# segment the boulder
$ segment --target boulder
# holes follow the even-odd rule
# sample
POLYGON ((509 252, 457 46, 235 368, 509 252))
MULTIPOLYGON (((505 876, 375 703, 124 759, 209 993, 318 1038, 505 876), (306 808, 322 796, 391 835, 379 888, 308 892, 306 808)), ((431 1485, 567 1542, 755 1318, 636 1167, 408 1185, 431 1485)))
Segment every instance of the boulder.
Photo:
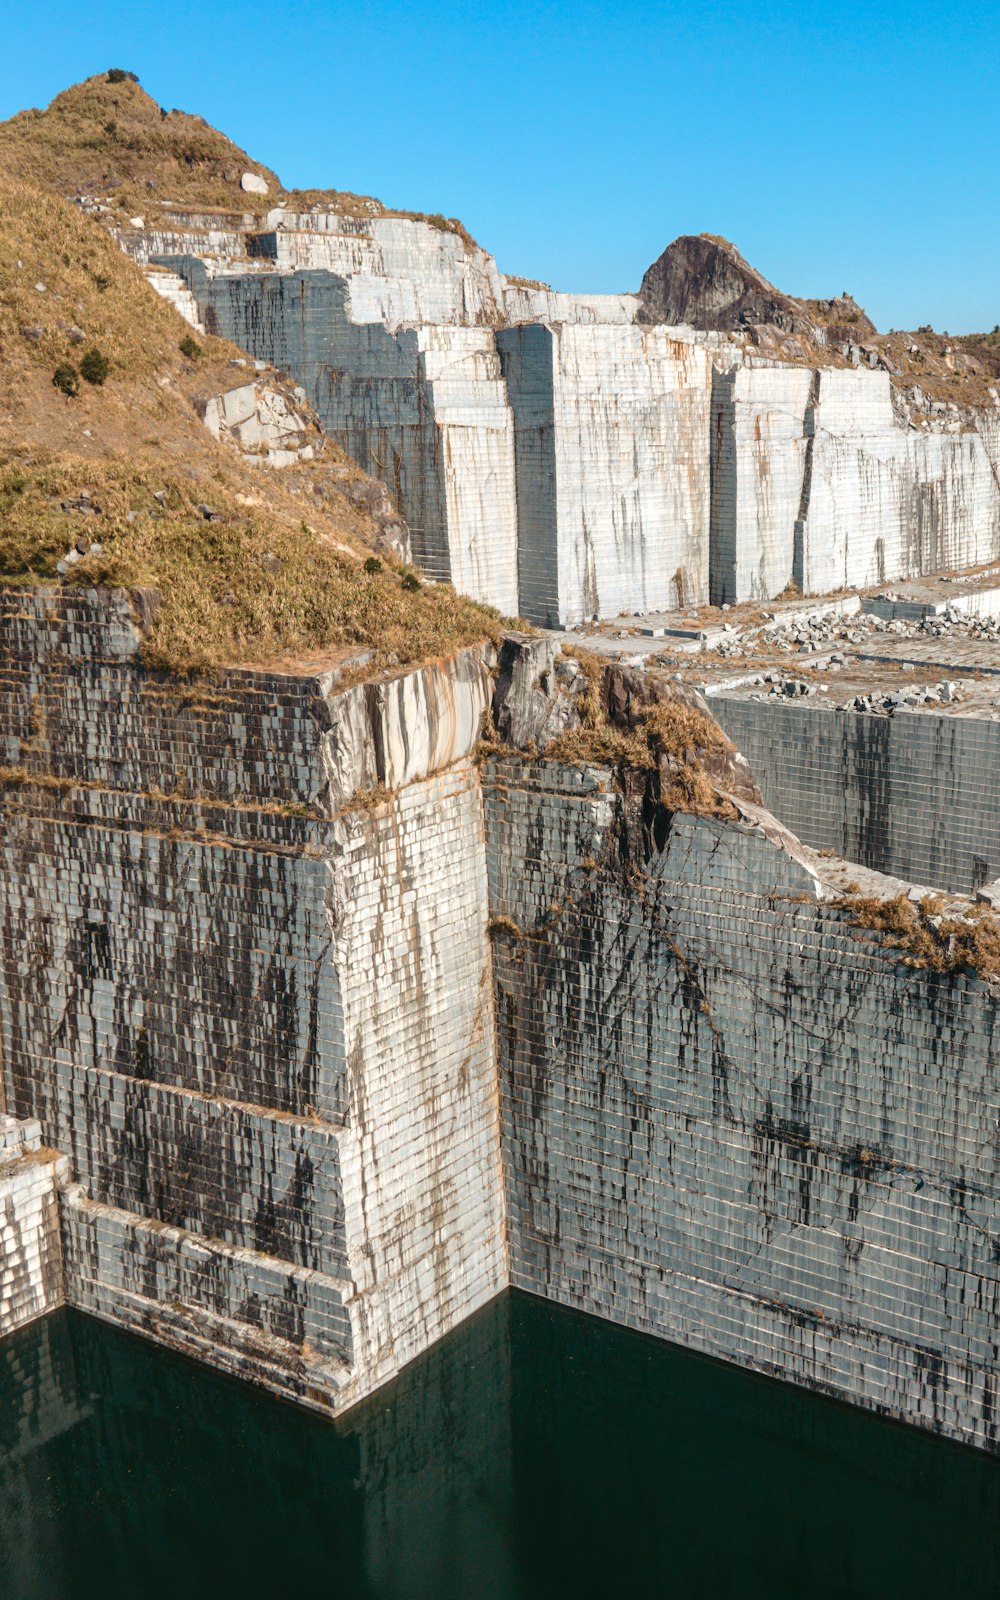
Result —
POLYGON ((246 192, 265 195, 269 192, 268 184, 263 178, 252 172, 244 172, 240 179, 241 189, 246 192))
POLYGON ((563 655, 560 643, 550 637, 511 632, 504 635, 499 652, 498 672, 493 699, 493 718, 498 734, 508 744, 520 749, 543 749, 548 742, 562 732, 578 727, 581 719, 580 700, 587 681, 578 664, 563 655))

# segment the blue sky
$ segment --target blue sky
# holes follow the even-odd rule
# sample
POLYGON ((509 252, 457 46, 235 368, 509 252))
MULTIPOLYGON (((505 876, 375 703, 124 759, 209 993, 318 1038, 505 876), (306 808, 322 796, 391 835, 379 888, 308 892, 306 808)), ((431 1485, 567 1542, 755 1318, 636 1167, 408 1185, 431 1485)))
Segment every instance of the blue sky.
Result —
POLYGON ((724 233, 779 286, 799 295, 853 292, 883 328, 932 323, 955 334, 1000 324, 1000 13, 995 3, 805 6, 785 0, 652 4, 369 4, 365 0, 179 1, 127 5, 60 0, 36 7, 6 7, 0 74, 0 117, 47 101, 69 83, 115 64, 134 71, 157 101, 202 114, 295 186, 332 186, 375 194, 391 205, 458 215, 505 269, 573 290, 612 291, 636 287, 647 264, 680 232, 724 233))

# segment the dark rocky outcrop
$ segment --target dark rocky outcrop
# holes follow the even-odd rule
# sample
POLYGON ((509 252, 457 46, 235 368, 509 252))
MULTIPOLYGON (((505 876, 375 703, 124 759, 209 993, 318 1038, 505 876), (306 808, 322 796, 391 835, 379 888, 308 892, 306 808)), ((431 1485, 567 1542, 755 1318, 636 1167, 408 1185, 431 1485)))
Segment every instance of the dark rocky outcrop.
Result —
POLYGON ((848 294, 828 300, 803 301, 780 291, 749 263, 729 241, 713 234, 679 236, 645 272, 640 289, 640 320, 651 323, 686 324, 702 330, 734 331, 758 325, 773 326, 785 333, 803 335, 824 343, 826 327, 836 327, 838 333, 855 338, 875 332, 874 326, 848 294))
POLYGON ((563 654, 559 643, 549 637, 510 632, 504 635, 499 652, 498 673, 493 702, 493 717, 497 733, 505 743, 519 749, 544 748, 548 742, 560 734, 579 726, 581 719, 580 698, 586 687, 586 679, 577 662, 563 654))

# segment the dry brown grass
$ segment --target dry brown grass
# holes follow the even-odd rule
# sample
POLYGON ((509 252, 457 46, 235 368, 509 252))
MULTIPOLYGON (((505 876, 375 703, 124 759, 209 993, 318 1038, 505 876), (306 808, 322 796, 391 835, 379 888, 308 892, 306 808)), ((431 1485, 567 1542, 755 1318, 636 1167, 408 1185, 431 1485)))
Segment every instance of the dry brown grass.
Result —
POLYGON ((859 895, 846 896, 835 903, 856 926, 883 934, 886 946, 899 952, 904 963, 912 967, 942 973, 970 970, 989 980, 1000 981, 1000 922, 986 906, 972 906, 968 918, 938 917, 940 902, 927 895, 918 907, 905 894, 886 900, 859 895))
POLYGON ((251 465, 233 447, 214 441, 197 418, 198 401, 248 379, 229 365, 236 348, 221 340, 205 339, 200 361, 186 361, 179 348, 189 329, 97 222, 57 196, 37 192, 18 180, 0 179, 0 580, 17 583, 54 582, 58 563, 78 538, 103 548, 72 566, 66 582, 157 589, 162 602, 143 644, 149 663, 183 673, 236 664, 296 664, 360 649, 371 652, 369 672, 435 657, 496 632, 498 618, 444 586, 406 590, 403 570, 384 557, 379 573, 364 572, 374 528, 365 500, 355 504, 345 491, 362 474, 328 443, 320 460, 276 474, 251 465), (96 345, 110 360, 109 378, 100 388, 82 383, 79 398, 63 398, 50 382, 56 365, 96 345), (99 515, 62 510, 84 489, 100 507, 99 515), (200 503, 218 512, 218 520, 204 520, 200 503))
POLYGON ((581 699, 582 726, 558 735, 545 749, 546 758, 570 763, 585 762, 627 770, 659 773, 659 800, 667 809, 737 819, 737 810, 717 790, 707 770, 706 759, 735 749, 719 725, 709 716, 695 708, 665 699, 639 711, 634 728, 626 731, 609 721, 602 692, 606 662, 589 652, 574 650, 573 657, 580 662, 588 682, 581 699))
POLYGON ((0 578, 7 582, 50 581, 73 538, 99 541, 102 552, 77 561, 64 581, 73 585, 157 589, 163 598, 142 647, 148 664, 177 672, 203 671, 231 664, 277 664, 364 648, 372 652, 368 672, 441 656, 499 631, 496 615, 459 596, 447 585, 406 590, 404 570, 386 561, 376 574, 364 570, 365 551, 295 517, 278 498, 250 506, 221 478, 209 490, 179 473, 164 472, 163 462, 154 455, 97 464, 69 456, 27 467, 13 462, 0 468, 0 578), (63 512, 60 502, 86 487, 101 507, 100 516, 63 512), (208 502, 220 520, 206 522, 196 506, 208 502), (167 491, 163 509, 152 498, 155 491, 167 491))
POLYGON ((278 202, 305 209, 315 205, 351 217, 394 216, 416 220, 457 235, 470 250, 476 242, 459 219, 387 207, 375 198, 332 189, 284 190, 279 178, 199 116, 160 107, 139 84, 128 79, 112 84, 103 72, 61 92, 45 110, 27 110, 0 124, 0 171, 61 195, 89 194, 114 203, 114 220, 120 223, 132 215, 155 216, 161 202, 171 202, 194 212, 263 215, 278 202), (263 196, 242 191, 239 181, 244 171, 254 172, 268 183, 269 193, 263 196))
POLYGON ((61 194, 117 195, 122 211, 141 210, 161 199, 178 201, 197 209, 229 208, 257 214, 271 207, 281 181, 200 117, 160 108, 139 84, 128 80, 111 85, 103 72, 61 92, 45 110, 26 110, 0 125, 0 170, 61 194), (270 196, 246 194, 239 187, 243 171, 254 171, 270 185, 270 196))
MULTIPOLYGON (((179 342, 189 330, 168 304, 160 298, 102 228, 67 201, 0 174, 0 358, 8 378, 14 365, 42 365, 51 371, 62 360, 78 365, 83 351, 96 345, 110 361, 111 375, 135 377, 168 367, 182 369, 179 342), (75 343, 75 329, 84 337, 75 343)), ((206 361, 227 360, 237 352, 226 341, 207 339, 202 342, 206 361)))

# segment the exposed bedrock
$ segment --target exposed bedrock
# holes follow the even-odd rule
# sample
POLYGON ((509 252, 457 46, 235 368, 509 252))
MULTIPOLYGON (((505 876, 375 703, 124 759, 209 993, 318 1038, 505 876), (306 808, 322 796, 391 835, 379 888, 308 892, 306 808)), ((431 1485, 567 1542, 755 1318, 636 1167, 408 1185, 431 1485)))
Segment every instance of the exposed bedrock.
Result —
POLYGON ((675 240, 645 272, 639 292, 639 321, 689 325, 700 330, 739 331, 751 328, 805 336, 814 343, 825 345, 828 332, 856 340, 875 332, 874 325, 849 294, 824 301, 801 300, 780 291, 743 257, 731 242, 714 234, 684 235, 675 240))
POLYGON ((0 814, 0 1014, 4 1127, 0 1127, 0 1331, 65 1301, 329 1412, 354 1404, 509 1283, 994 1450, 1000 1274, 995 987, 968 971, 920 972, 830 901, 822 864, 762 808, 748 764, 718 736, 702 700, 679 684, 611 666, 599 686, 550 640, 508 636, 495 670, 479 650, 344 690, 332 674, 231 673, 209 691, 146 674, 126 596, 64 589, 0 596, 0 709, 7 732, 0 814), (598 689, 607 745, 644 755, 646 730, 661 726, 661 760, 617 773, 594 761, 569 766, 533 753, 561 733, 585 743, 598 689), (666 809, 659 801, 697 760, 707 807, 743 821, 666 809), (524 751, 478 761, 477 740, 491 693, 494 725, 524 751), (169 775, 179 761, 191 779, 182 792, 169 775))
POLYGON ((804 429, 811 447, 797 539, 801 541, 801 589, 812 593, 981 564, 1000 554, 1000 500, 994 468, 981 433, 904 432, 894 420, 888 373, 819 369, 816 404, 807 410, 804 429))
POLYGON ((888 373, 865 370, 796 367, 786 364, 735 366, 716 373, 713 398, 712 541, 712 597, 718 603, 774 597, 792 580, 805 593, 816 594, 977 565, 1000 556, 1000 510, 995 443, 998 428, 991 412, 981 413, 982 431, 918 431, 901 427, 894 414, 888 373))
POLYGON ((519 587, 522 614, 536 622, 563 626, 626 612, 696 605, 707 600, 709 469, 707 445, 711 387, 710 361, 706 351, 663 328, 521 325, 496 335, 513 416, 517 488, 519 587))
POLYGON ((1000 559, 1000 404, 959 409, 936 400, 917 426, 884 369, 836 365, 870 325, 848 296, 827 302, 798 300, 775 289, 726 242, 708 236, 680 239, 648 270, 640 296, 571 296, 500 274, 492 257, 451 229, 402 218, 359 218, 275 210, 262 230, 245 233, 245 220, 175 216, 170 227, 122 233, 122 244, 142 260, 158 262, 163 293, 189 295, 186 313, 292 374, 307 392, 325 427, 361 466, 384 485, 412 531, 413 557, 427 574, 532 622, 562 626, 625 613, 776 597, 792 582, 808 594, 878 583, 1000 559), (766 332, 798 341, 802 360, 768 360, 766 332))
POLYGON ((0 1192, 19 1243, 5 1237, 4 1270, 15 1284, 12 1318, 35 1314, 61 1298, 328 1410, 342 1407, 385 1379, 506 1283, 481 804, 471 754, 489 691, 481 652, 339 695, 332 680, 237 672, 203 695, 145 673, 125 596, 45 592, 6 595, 0 622, 7 742, 0 906, 0 995, 4 1106, 60 1150, 64 1281, 43 1265, 54 1170, 31 1157, 46 1191, 22 1202, 20 1173, 0 1164, 0 1192), (191 779, 180 792, 168 773, 178 760, 191 779))
POLYGON ((728 734, 748 756, 767 802, 804 842, 881 872, 944 890, 969 894, 1000 877, 1000 818, 995 801, 1000 779, 1000 725, 980 716, 959 717, 897 709, 891 717, 866 715, 851 709, 749 700, 719 695, 712 699, 712 710, 728 734))
POLYGON ((497 761, 485 775, 511 1281, 536 1293, 995 1450, 1000 1203, 996 1174, 996 993, 980 980, 915 972, 837 912, 816 903, 816 876, 757 827, 676 814, 652 828, 642 810, 627 806, 602 771, 497 761))
POLYGON ((805 426, 806 409, 816 387, 816 374, 807 368, 778 364, 768 367, 742 365, 714 372, 712 410, 711 596, 716 604, 775 597, 795 578, 795 531, 803 507, 810 448, 805 426))
POLYGON ((705 330, 733 330, 752 324, 765 324, 793 334, 812 329, 803 306, 768 282, 728 241, 709 234, 682 236, 675 240, 645 272, 640 289, 640 320, 654 323, 685 324, 705 330))

